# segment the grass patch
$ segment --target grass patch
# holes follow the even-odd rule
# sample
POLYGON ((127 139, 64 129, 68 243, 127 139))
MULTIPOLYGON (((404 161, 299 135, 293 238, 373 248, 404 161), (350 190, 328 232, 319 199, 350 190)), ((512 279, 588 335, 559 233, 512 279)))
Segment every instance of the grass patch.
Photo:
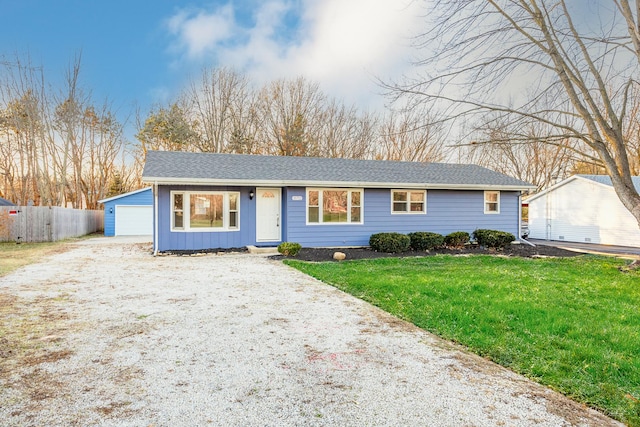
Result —
POLYGON ((640 426, 640 272, 621 273, 618 269, 625 262, 611 258, 584 256, 575 258, 541 259, 510 258, 486 256, 458 257, 444 255, 419 258, 391 258, 333 263, 310 263, 287 259, 285 263, 449 340, 457 341, 479 354, 602 411, 608 415, 632 426, 640 426))
MULTIPOLYGON (((70 317, 64 306, 69 299, 68 293, 61 293, 56 296, 37 296, 31 299, 24 299, 10 293, 10 289, 0 289, 0 387, 15 388, 34 401, 44 400, 59 394, 65 388, 55 376, 40 368, 40 364, 51 363, 71 357, 73 351, 65 346, 64 336, 67 331, 66 323, 70 317)), ((65 243, 96 236, 92 236, 70 239, 60 242, 30 243, 17 244, 13 242, 0 242, 0 278, 21 267, 37 262, 44 257, 65 251, 70 247, 65 243)))
POLYGON ((58 252, 61 244, 56 242, 38 243, 27 243, 17 244, 13 242, 4 242, 0 244, 0 276, 3 276, 23 266, 34 263, 45 256, 58 252))
POLYGON ((93 233, 89 235, 66 239, 62 241, 54 242, 28 243, 17 244, 14 242, 0 242, 0 277, 5 275, 19 268, 36 262, 46 256, 63 252, 68 248, 65 243, 88 239, 102 236, 102 233, 93 233))
MULTIPOLYGON (((16 389, 34 401, 44 400, 59 394, 65 388, 56 376, 41 368, 41 364, 52 363, 71 357, 73 352, 65 343, 64 336, 67 332, 66 323, 70 317, 63 307, 68 297, 64 296, 54 297, 38 297, 28 300, 0 291, 0 390, 4 387, 16 389)), ((5 402, 0 401, 0 407, 5 402)))

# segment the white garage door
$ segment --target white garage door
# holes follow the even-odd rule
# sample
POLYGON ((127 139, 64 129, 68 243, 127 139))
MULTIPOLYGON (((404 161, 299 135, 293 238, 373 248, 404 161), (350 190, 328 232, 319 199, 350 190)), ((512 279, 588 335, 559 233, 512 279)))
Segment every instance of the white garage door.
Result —
POLYGON ((153 235, 153 210, 152 206, 123 206, 116 206, 115 221, 115 236, 130 235, 153 235))

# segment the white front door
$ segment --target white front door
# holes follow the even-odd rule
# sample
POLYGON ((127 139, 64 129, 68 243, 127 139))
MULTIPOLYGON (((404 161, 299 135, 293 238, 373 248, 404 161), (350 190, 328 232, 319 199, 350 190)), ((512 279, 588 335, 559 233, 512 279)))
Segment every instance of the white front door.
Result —
POLYGON ((277 188, 256 188, 256 241, 260 242, 281 241, 281 189, 277 188))

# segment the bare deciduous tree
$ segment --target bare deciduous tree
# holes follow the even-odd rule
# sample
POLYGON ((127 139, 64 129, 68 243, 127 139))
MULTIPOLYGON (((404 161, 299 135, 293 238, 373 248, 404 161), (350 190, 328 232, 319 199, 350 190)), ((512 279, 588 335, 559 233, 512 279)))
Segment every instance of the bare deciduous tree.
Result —
POLYGON ((86 141, 83 134, 83 118, 85 111, 89 104, 89 96, 81 89, 79 81, 80 61, 78 57, 68 68, 65 82, 66 86, 58 97, 53 115, 53 128, 54 132, 51 136, 50 149, 55 163, 57 175, 65 203, 70 204, 75 208, 82 208, 82 160, 84 156, 86 141))
POLYGON ((436 2, 431 15, 436 20, 430 31, 417 39, 418 45, 423 48, 424 58, 416 66, 429 69, 428 73, 401 84, 388 85, 398 97, 407 96, 416 103, 430 102, 447 112, 450 118, 482 123, 497 116, 510 127, 523 128, 529 124, 547 124, 552 131, 537 138, 545 144, 562 144, 573 139, 588 148, 580 153, 586 160, 600 161, 605 168, 621 201, 640 223, 640 198, 631 180, 631 164, 625 130, 628 126, 632 90, 637 83, 640 66, 640 32, 638 3, 627 0, 613 0, 609 3, 595 2, 569 2, 562 0, 441 0, 436 2))
MULTIPOLYGON (((116 174, 116 162, 123 147, 123 126, 112 114, 109 106, 105 104, 99 112, 92 108, 86 108, 83 120, 83 137, 86 141, 86 151, 82 163, 82 169, 81 190, 83 194, 85 205, 88 209, 98 209, 98 200, 106 197, 112 181, 116 174)), ((121 186, 127 191, 123 181, 121 186)))
POLYGON ((265 133, 263 138, 267 141, 269 154, 273 154, 289 156, 320 156, 319 141, 322 111, 321 107, 325 99, 317 83, 312 83, 303 78, 298 78, 294 80, 277 80, 264 87, 260 93, 259 107, 262 114, 265 133))
POLYGON ((123 141, 122 126, 115 117, 107 103, 98 109, 92 104, 91 97, 79 85, 80 61, 79 55, 71 63, 65 79, 65 87, 56 95, 46 83, 43 70, 17 58, 0 64, 0 167, 4 196, 20 204, 33 203, 37 205, 70 205, 81 208, 97 208, 97 200, 104 197, 116 163, 122 152, 123 141))
POLYGON ((263 152, 264 146, 261 136, 263 129, 264 118, 259 113, 257 102, 258 102, 257 96, 254 92, 250 92, 239 102, 235 104, 230 120, 230 126, 231 130, 228 145, 225 150, 228 152, 242 154, 259 154, 263 152))
POLYGON ((3 176, 4 190, 5 196, 22 204, 29 202, 39 204, 41 200, 50 201, 52 189, 47 178, 48 171, 47 152, 43 140, 45 125, 45 88, 41 68, 33 66, 29 59, 25 62, 16 57, 12 62, 3 63, 0 85, 0 152, 2 156, 0 160, 0 172, 3 176))
POLYGON ((636 176, 640 176, 640 87, 634 86, 630 95, 631 106, 628 111, 628 120, 626 121, 625 132, 625 137, 627 142, 626 146, 629 158, 631 174, 636 176))
POLYGON ((363 159, 372 157, 374 149, 376 118, 370 114, 361 115, 354 107, 347 107, 342 103, 334 99, 328 105, 324 106, 320 119, 321 123, 319 138, 322 155, 326 157, 363 159))
POLYGON ((435 162, 443 161, 445 157, 443 135, 439 125, 432 122, 428 115, 417 110, 398 112, 391 112, 383 118, 380 131, 380 139, 378 143, 376 158, 384 160, 435 162))
POLYGON ((199 151, 206 152, 226 152, 234 130, 238 131, 242 126, 234 126, 234 122, 247 117, 243 113, 247 111, 247 106, 250 102, 250 96, 247 77, 227 68, 219 68, 215 69, 204 69, 199 83, 192 82, 184 95, 185 103, 189 104, 189 115, 200 137, 196 144, 199 151))
POLYGON ((136 153, 135 169, 140 171, 147 149, 299 156, 317 156, 368 159, 372 158, 414 161, 439 161, 444 159, 442 132, 429 116, 415 112, 390 115, 386 122, 382 122, 376 114, 361 113, 354 107, 348 107, 338 100, 328 98, 320 89, 318 84, 302 78, 272 81, 257 89, 249 81, 245 75, 224 68, 203 70, 200 80, 194 81, 169 107, 155 107, 144 121, 138 117, 138 137, 142 147, 136 153))
POLYGON ((530 125, 523 129, 514 129, 495 121, 491 121, 480 131, 478 139, 485 142, 479 143, 475 141, 457 148, 463 151, 467 161, 510 175, 533 184, 540 190, 554 184, 557 179, 563 178, 571 171, 575 161, 574 146, 576 141, 563 141, 558 144, 547 144, 541 140, 548 132, 545 125, 541 124, 536 126, 530 125))

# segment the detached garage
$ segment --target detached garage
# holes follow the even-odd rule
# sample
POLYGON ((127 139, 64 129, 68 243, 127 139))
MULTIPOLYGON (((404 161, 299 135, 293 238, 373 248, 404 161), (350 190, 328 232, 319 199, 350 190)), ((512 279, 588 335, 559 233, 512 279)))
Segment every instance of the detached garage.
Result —
MULTIPOLYGON (((596 175, 575 175, 531 197, 526 201, 529 206, 529 224, 530 238, 538 239, 623 246, 640 247, 640 228, 636 220, 620 201, 608 176, 596 175)), ((640 191, 640 177, 633 177, 634 186, 640 191)))
POLYGON ((153 232, 153 201, 152 188, 149 187, 98 201, 104 205, 104 236, 144 235, 152 236, 153 232))

